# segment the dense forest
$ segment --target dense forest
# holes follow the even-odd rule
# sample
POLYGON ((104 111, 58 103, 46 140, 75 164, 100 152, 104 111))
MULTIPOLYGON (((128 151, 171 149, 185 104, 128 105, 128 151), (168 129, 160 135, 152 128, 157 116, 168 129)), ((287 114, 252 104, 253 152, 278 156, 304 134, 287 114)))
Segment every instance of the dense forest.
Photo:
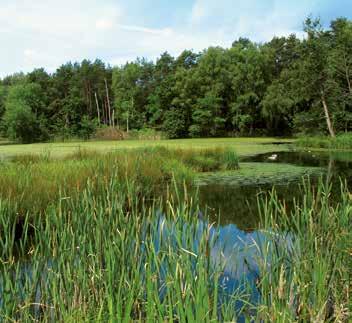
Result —
POLYGON ((27 74, 19 73, 5 77, 0 82, 0 107, 1 129, 4 137, 23 142, 30 142, 75 137, 89 138, 100 127, 115 127, 124 131, 148 128, 163 131, 168 138, 266 135, 285 136, 300 134, 329 134, 333 136, 338 132, 352 131, 352 21, 342 18, 332 21, 329 28, 323 28, 319 20, 309 18, 304 23, 305 38, 301 39, 294 35, 273 38, 270 42, 259 44, 244 38, 234 41, 231 48, 211 47, 199 53, 187 49, 176 58, 167 53, 162 54, 155 62, 140 58, 122 66, 112 67, 99 60, 64 64, 51 74, 40 68, 27 74))

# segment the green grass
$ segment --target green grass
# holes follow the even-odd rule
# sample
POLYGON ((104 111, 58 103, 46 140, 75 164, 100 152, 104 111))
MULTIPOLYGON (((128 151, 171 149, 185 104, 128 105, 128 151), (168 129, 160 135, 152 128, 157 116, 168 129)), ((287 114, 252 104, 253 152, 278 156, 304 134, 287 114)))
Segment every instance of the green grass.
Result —
POLYGON ((114 141, 99 141, 52 143, 44 143, 24 145, 0 145, 0 158, 11 157, 23 154, 49 154, 55 157, 61 157, 75 152, 80 149, 85 150, 93 150, 99 152, 109 152, 117 150, 126 149, 147 147, 164 146, 168 148, 193 149, 206 148, 214 148, 219 147, 230 148, 236 151, 239 156, 245 156, 281 150, 287 150, 287 147, 274 145, 269 144, 276 141, 292 143, 292 140, 284 140, 272 138, 215 138, 213 139, 191 139, 169 140, 136 140, 114 141))
POLYGON ((294 143, 299 147, 306 148, 325 149, 334 150, 332 149, 341 150, 352 150, 352 134, 349 133, 339 135, 334 138, 328 137, 301 137, 294 143))
POLYGON ((128 150, 124 150, 103 154, 87 150, 78 150, 75 154, 65 155, 62 159, 57 159, 48 154, 44 155, 20 155, 13 157, 12 161, 3 162, 0 166, 0 199, 17 204, 22 213, 29 210, 36 212, 44 209, 51 203, 57 203, 62 195, 66 198, 76 198, 79 193, 89 185, 92 192, 96 195, 104 195, 104 186, 112 181, 123 182, 127 180, 133 184, 134 193, 142 198, 149 199, 164 189, 173 177, 180 183, 192 183, 196 173, 206 171, 233 170, 238 168, 238 158, 235 152, 229 148, 185 149, 168 149, 164 147, 151 147, 128 150))

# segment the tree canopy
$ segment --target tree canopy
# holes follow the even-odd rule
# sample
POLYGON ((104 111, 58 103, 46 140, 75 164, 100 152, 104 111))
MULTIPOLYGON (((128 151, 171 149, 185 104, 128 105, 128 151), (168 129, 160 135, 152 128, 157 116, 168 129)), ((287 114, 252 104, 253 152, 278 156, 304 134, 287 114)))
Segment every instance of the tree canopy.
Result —
POLYGON ((27 74, 17 73, 0 80, 0 107, 1 129, 6 136, 19 141, 29 142, 59 137, 79 136, 89 138, 96 127, 111 126, 127 131, 132 129, 151 128, 164 131, 169 138, 222 136, 266 135, 285 136, 300 133, 315 133, 335 135, 335 133, 352 130, 352 22, 342 17, 332 21, 329 28, 323 28, 319 20, 308 18, 304 25, 305 36, 302 40, 293 35, 286 37, 276 37, 266 43, 259 44, 245 38, 235 40, 230 48, 210 47, 199 54, 187 49, 176 58, 165 52, 154 62, 142 58, 116 67, 111 67, 100 60, 84 60, 80 63, 67 62, 50 75, 42 67, 27 74))

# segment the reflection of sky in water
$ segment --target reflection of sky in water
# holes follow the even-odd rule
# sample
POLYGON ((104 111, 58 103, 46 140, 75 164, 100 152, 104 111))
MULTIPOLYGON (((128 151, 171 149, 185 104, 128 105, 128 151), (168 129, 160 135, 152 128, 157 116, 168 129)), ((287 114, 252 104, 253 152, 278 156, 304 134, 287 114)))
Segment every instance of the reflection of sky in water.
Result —
MULTIPOLYGON (((221 274, 219 278, 219 305, 234 294, 249 291, 251 294, 250 301, 253 305, 260 301, 260 293, 256 286, 257 283, 260 278, 260 262, 268 264, 266 270, 269 270, 270 260, 270 256, 276 249, 278 245, 288 249, 292 249, 292 239, 288 236, 283 236, 274 235, 274 233, 261 231, 245 232, 239 229, 233 224, 217 227, 211 226, 208 232, 209 251, 211 270, 221 270, 221 274)), ((176 227, 174 223, 166 220, 164 216, 160 215, 157 223, 156 230, 157 234, 154 239, 156 251, 158 252, 170 246, 176 250, 183 249, 195 255, 199 253, 200 242, 208 228, 208 223, 199 218, 196 228, 187 223, 182 224, 183 232, 182 237, 186 237, 190 231, 194 232, 194 239, 191 245, 184 239, 178 242, 175 235, 176 231, 176 227)), ((239 310, 242 306, 242 302, 238 301, 234 305, 239 310)), ((161 288, 161 298, 167 292, 161 288)), ((194 266, 197 260, 194 256, 194 266)), ((161 281, 164 277, 160 277, 161 281)))
MULTIPOLYGON (((218 283, 219 288, 218 305, 220 310, 221 305, 230 301, 232 295, 244 293, 250 294, 248 301, 253 304, 260 302, 260 294, 256 285, 260 276, 259 263, 265 259, 267 264, 265 270, 269 270, 270 262, 270 256, 278 245, 285 248, 292 248, 292 239, 282 236, 275 235, 270 232, 257 231, 245 232, 239 229, 233 224, 222 226, 212 226, 200 216, 198 220, 190 224, 184 218, 179 218, 175 221, 167 220, 163 214, 159 213, 154 223, 145 222, 145 229, 142 233, 143 240, 152 242, 156 253, 167 252, 171 250, 173 255, 186 252, 189 256, 193 274, 196 276, 196 272, 198 256, 201 252, 200 247, 206 245, 201 243, 206 235, 209 247, 207 253, 210 265, 209 269, 210 273, 220 272, 218 283)), ((24 284, 29 281, 40 282, 35 293, 36 303, 41 303, 41 294, 43 289, 51 289, 50 278, 53 272, 57 272, 55 260, 45 261, 37 265, 27 261, 19 265, 21 269, 14 274, 18 284, 24 284)), ((167 295, 166 281, 169 269, 174 273, 175 268, 170 268, 168 258, 164 257, 159 268, 153 268, 159 277, 158 281, 161 300, 167 295)), ((136 262, 140 267, 141 273, 143 273, 145 264, 149 262, 146 245, 142 242, 141 256, 136 262)), ((2 296, 5 289, 0 275, 0 309, 3 305, 2 296)), ((232 304, 238 312, 243 306, 242 301, 235 299, 232 304)), ((35 317, 41 316, 39 306, 33 306, 33 313, 35 317)), ((16 295, 20 298, 26 298, 28 290, 22 295, 16 295)), ((74 261, 79 267, 79 257, 74 261)), ((239 322, 244 322, 244 317, 240 317, 239 322)), ((135 242, 131 240, 131 248, 135 242)))
MULTIPOLYGON (((285 247, 292 246, 290 239, 267 232, 260 231, 246 232, 238 229, 236 225, 232 224, 224 226, 212 226, 200 216, 197 220, 189 224, 182 216, 175 221, 166 219, 165 215, 158 213, 156 222, 152 223, 145 221, 145 229, 142 233, 143 241, 149 240, 153 245, 156 253, 172 251, 171 255, 178 255, 185 252, 189 255, 190 263, 195 277, 197 273, 197 267, 198 255, 205 252, 199 248, 205 246, 204 239, 206 235, 209 247, 207 251, 209 262, 209 273, 221 272, 218 282, 219 290, 218 298, 219 314, 222 303, 230 303, 231 295, 245 293, 249 295, 247 301, 255 305, 261 300, 256 284, 260 277, 259 262, 265 258, 270 266, 270 254, 278 244, 285 247)), ((13 273, 16 278, 18 284, 25 286, 26 282, 38 282, 35 294, 35 303, 41 304, 41 295, 44 289, 49 290, 54 287, 51 284, 51 275, 59 270, 54 259, 37 264, 26 261, 19 265, 21 269, 13 273)), ((162 261, 159 268, 152 268, 159 277, 158 281, 161 299, 165 298, 167 291, 166 282, 168 271, 174 272, 175 268, 169 268, 175 264, 166 257, 161 257, 162 261)), ((135 260, 143 274, 148 259, 147 244, 142 243, 141 257, 135 260)), ((238 312, 243 306, 243 302, 236 298, 231 304, 238 312)), ((0 307, 2 307, 4 286, 0 275, 0 307)), ((39 318, 41 311, 40 306, 33 306, 33 315, 39 318)), ((28 297, 28 289, 23 289, 23 295, 16 295, 20 299, 28 297)), ((79 255, 72 266, 79 265, 79 255)), ((130 239, 130 247, 134 248, 135 241, 130 239)), ((244 321, 244 317, 240 317, 239 322, 244 321)), ((212 286, 212 281, 209 281, 209 286, 212 286)), ((47 310, 52 311, 49 307, 47 310)))

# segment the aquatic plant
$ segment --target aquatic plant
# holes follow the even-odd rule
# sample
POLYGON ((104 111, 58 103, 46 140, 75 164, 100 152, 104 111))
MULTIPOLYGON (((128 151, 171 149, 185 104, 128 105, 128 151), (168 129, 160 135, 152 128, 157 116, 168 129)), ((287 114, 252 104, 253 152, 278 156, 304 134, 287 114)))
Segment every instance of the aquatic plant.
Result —
POLYGON ((160 196, 160 192, 170 183, 172 178, 176 179, 178 183, 192 183, 196 172, 210 170, 216 171, 228 166, 224 156, 233 155, 232 168, 238 167, 238 161, 236 162, 236 154, 227 148, 191 149, 168 149, 164 147, 153 147, 140 149, 126 150, 103 154, 97 152, 81 149, 60 159, 52 157, 48 154, 42 155, 24 155, 15 157, 12 161, 8 161, 0 164, 0 198, 4 201, 11 201, 19 206, 21 213, 28 211, 35 213, 44 210, 50 204, 56 204, 59 200, 60 194, 68 198, 75 198, 87 185, 87 179, 90 180, 91 189, 96 195, 104 194, 104 185, 112 180, 123 183, 128 179, 135 187, 137 196, 146 199, 150 199, 154 196, 160 196))
POLYGON ((311 148, 334 149, 352 149, 352 134, 350 133, 344 133, 346 134, 341 134, 335 137, 336 138, 328 137, 299 137, 295 143, 297 146, 307 148, 311 148))
POLYGON ((285 244, 277 242, 275 252, 260 259, 262 275, 259 282, 263 302, 259 311, 263 319, 269 321, 292 322, 298 321, 307 322, 322 322, 326 321, 343 322, 351 318, 352 302, 350 298, 352 234, 351 220, 352 210, 351 196, 347 189, 346 184, 342 184, 339 203, 333 203, 330 199, 331 188, 321 182, 316 191, 308 182, 304 182, 301 201, 297 201, 294 208, 288 213, 285 203, 277 199, 275 192, 262 205, 262 228, 270 233, 275 239, 284 233, 291 238, 292 244, 289 249, 285 244), (263 270, 269 266, 270 270, 263 270))
POLYGON ((320 184, 318 191, 313 191, 308 183, 303 189, 304 196, 292 213, 288 213, 283 202, 279 201, 274 192, 270 199, 261 202, 262 217, 261 228, 245 246, 224 245, 219 228, 207 222, 206 215, 201 216, 197 201, 185 193, 166 196, 166 203, 155 202, 148 206, 143 199, 138 198, 136 181, 119 181, 112 177, 102 185, 103 194, 96 194, 92 180, 88 179, 85 187, 76 198, 59 197, 58 202, 47 207, 40 217, 34 217, 28 212, 21 216, 15 204, 0 202, 0 320, 30 321, 34 320, 51 321, 156 321, 160 320, 177 321, 232 321, 257 320, 294 322, 330 319, 347 320, 351 309, 350 290, 351 246, 351 196, 343 185, 339 204, 333 206, 329 200, 329 189, 320 184), (249 275, 235 284, 228 281, 230 273, 240 274, 242 270, 237 263, 221 255, 247 254, 245 247, 251 250, 252 260, 242 259, 249 275), (255 291, 260 296, 253 298, 255 291))

